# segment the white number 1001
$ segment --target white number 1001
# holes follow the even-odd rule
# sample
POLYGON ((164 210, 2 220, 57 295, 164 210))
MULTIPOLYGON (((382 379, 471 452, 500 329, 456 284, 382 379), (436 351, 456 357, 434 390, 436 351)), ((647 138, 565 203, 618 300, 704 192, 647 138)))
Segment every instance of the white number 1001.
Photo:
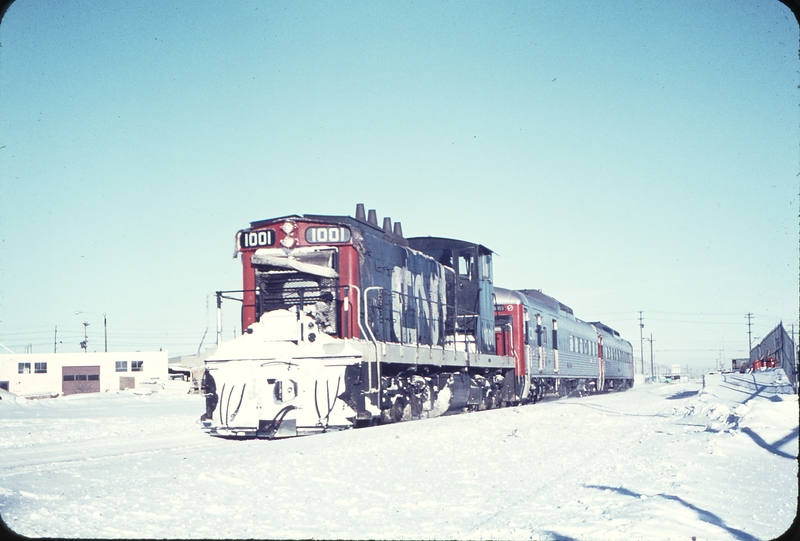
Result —
POLYGON ((311 227, 306 230, 306 241, 310 243, 343 242, 347 242, 350 240, 351 236, 349 229, 342 227, 311 227))

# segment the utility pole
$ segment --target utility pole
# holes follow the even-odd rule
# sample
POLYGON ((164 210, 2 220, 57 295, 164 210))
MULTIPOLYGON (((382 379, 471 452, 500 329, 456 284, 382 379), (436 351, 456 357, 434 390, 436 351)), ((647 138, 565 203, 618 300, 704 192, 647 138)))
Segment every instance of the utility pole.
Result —
MULTIPOLYGON (((104 351, 108 353, 107 340, 107 314, 103 312, 104 332, 104 351)), ((98 314, 90 312, 78 311, 73 312, 75 315, 84 314, 89 314, 97 316, 98 314)), ((82 343, 81 346, 86 350, 86 345, 82 343)), ((84 325, 88 325, 88 322, 85 322, 84 325)))
POLYGON ((57 325, 55 326, 54 337, 54 353, 57 353, 57 325))
POLYGON ((643 345, 643 330, 644 326, 643 322, 642 311, 639 311, 639 315, 640 337, 640 346, 641 368, 641 372, 644 377, 644 368, 643 345))
POLYGON ((88 345, 87 328, 89 324, 87 320, 83 322, 84 328, 84 341, 81 342, 80 345, 84 350, 85 353, 88 353, 88 345))
POLYGON ((650 342, 651 374, 650 373, 651 380, 655 378, 655 369, 653 351, 653 343, 652 334, 651 332, 650 338, 644 338, 644 339, 649 341, 650 342))
POLYGON ((753 318, 753 314, 749 312, 744 316, 746 317, 748 321, 747 326, 748 324, 748 341, 749 345, 748 350, 748 359, 752 348, 751 325, 751 319, 753 318))
POLYGON ((216 294, 217 314, 216 331, 216 345, 219 346, 221 342, 222 330, 222 300, 223 296, 221 291, 217 291, 216 294))

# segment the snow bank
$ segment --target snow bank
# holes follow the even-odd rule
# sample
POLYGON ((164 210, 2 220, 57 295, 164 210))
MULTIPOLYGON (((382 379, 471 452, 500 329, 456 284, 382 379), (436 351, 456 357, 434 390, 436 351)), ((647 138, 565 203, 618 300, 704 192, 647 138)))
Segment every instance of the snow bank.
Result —
POLYGON ((235 441, 210 438, 195 423, 204 409, 202 396, 161 391, 148 395, 121 394, 10 403, 0 407, 4 438, 0 441, 0 513, 10 528, 23 535, 57 537, 409 539, 715 539, 744 541, 775 538, 790 527, 797 511, 798 404, 795 395, 780 395, 780 402, 729 384, 713 376, 701 384, 642 385, 623 393, 545 401, 538 404, 281 441, 235 441))

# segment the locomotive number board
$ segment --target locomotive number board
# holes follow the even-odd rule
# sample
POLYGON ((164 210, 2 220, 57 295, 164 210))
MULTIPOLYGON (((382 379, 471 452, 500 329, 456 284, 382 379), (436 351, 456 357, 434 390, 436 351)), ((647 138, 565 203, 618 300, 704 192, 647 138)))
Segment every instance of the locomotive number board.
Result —
MULTIPOLYGON (((328 226, 324 227, 308 227, 305 231, 305 241, 310 244, 345 243, 350 241, 352 237, 349 228, 338 226, 328 226)), ((272 229, 264 229, 253 231, 243 231, 239 233, 239 245, 241 249, 257 248, 274 246, 276 243, 276 231, 272 229)))
POLYGON ((276 236, 275 230, 269 229, 253 231, 242 231, 239 235, 239 244, 242 249, 257 247, 272 246, 275 244, 276 236))
POLYGON ((348 228, 339 226, 340 227, 310 227, 306 229, 305 236, 306 241, 313 244, 326 243, 349 242, 351 239, 351 233, 348 228))

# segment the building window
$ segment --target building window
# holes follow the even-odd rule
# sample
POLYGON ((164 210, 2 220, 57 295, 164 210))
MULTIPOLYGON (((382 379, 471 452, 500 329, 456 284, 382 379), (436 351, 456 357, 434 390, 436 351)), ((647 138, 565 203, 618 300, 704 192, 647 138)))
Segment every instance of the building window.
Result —
POLYGON ((21 374, 30 374, 31 372, 31 364, 29 363, 18 363, 18 373, 21 374))
POLYGON ((40 373, 47 373, 47 363, 45 362, 36 362, 34 368, 35 373, 39 374, 40 373))
POLYGON ((116 361, 116 372, 127 372, 127 361, 116 361))
POLYGON ((143 361, 141 360, 133 360, 135 361, 131 361, 131 371, 143 371, 143 361))

